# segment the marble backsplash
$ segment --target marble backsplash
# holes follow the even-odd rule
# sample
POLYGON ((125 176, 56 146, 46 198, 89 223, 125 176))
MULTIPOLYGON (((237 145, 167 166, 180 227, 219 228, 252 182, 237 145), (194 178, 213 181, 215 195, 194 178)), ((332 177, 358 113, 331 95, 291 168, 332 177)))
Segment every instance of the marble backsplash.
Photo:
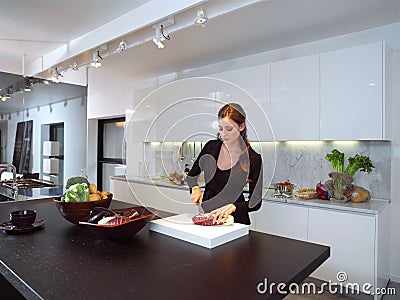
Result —
MULTIPOLYGON (((345 154, 345 167, 348 163, 347 159, 357 154, 369 156, 375 167, 371 173, 357 172, 354 177, 354 183, 369 190, 373 198, 390 199, 391 179, 391 143, 387 141, 328 141, 296 142, 278 142, 274 143, 268 142, 252 143, 252 147, 263 156, 264 172, 264 186, 269 186, 273 183, 288 180, 294 183, 298 188, 307 187, 314 187, 320 181, 324 182, 329 179, 328 173, 333 171, 331 164, 323 157, 335 148, 345 154)), ((156 176, 165 176, 174 171, 182 174, 186 164, 191 167, 203 144, 199 142, 177 143, 169 142, 165 143, 145 143, 145 160, 148 166, 148 174, 156 176)))

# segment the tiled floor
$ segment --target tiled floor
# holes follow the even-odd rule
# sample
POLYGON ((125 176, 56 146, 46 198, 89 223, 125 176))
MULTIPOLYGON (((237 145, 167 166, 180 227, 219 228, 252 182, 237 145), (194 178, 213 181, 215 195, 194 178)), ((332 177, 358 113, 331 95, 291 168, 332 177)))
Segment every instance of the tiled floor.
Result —
MULTIPOLYGON (((357 296, 349 297, 351 296, 338 295, 332 294, 327 291, 324 292, 324 293, 316 295, 311 294, 292 294, 288 295, 285 299, 290 300, 343 300, 348 299, 346 300, 361 299, 373 299, 369 296, 357 296)), ((388 288, 396 290, 395 291, 395 295, 384 295, 381 300, 400 300, 400 283, 394 282, 390 282, 388 286, 388 288)))

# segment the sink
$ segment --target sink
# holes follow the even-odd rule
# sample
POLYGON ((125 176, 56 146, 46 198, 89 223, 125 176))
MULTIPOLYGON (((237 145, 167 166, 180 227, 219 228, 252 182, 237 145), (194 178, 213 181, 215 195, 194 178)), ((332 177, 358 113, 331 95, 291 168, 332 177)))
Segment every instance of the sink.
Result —
POLYGON ((14 199, 11 192, 12 180, 0 181, 0 202, 13 201, 35 200, 49 198, 55 198, 63 196, 63 186, 57 185, 50 182, 37 179, 17 179, 18 191, 18 195, 17 199, 14 199))
POLYGON ((0 194, 0 202, 11 201, 15 200, 11 197, 5 196, 7 195, 0 194))
MULTIPOLYGON (((50 182, 34 179, 17 179, 18 190, 19 189, 38 188, 49 188, 56 187, 58 186, 50 182)), ((3 186, 9 186, 13 184, 12 180, 6 180, 8 181, 3 181, 1 182, 3 186)))

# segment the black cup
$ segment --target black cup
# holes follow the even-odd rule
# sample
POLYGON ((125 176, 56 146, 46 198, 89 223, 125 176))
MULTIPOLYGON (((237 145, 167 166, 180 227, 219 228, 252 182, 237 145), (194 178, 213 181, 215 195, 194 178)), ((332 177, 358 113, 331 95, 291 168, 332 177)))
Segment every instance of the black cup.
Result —
POLYGON ((31 226, 34 222, 36 218, 36 211, 34 210, 18 210, 10 213, 10 218, 12 225, 13 225, 17 227, 26 227, 31 226))

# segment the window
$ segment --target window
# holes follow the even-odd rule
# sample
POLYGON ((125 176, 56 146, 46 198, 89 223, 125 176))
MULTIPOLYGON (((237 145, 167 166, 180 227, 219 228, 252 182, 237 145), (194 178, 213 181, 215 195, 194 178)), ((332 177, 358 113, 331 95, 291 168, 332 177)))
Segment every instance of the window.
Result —
POLYGON ((110 176, 114 176, 117 175, 116 168, 120 167, 123 163, 124 143, 124 131, 125 119, 123 116, 122 118, 104 119, 98 121, 98 154, 97 177, 97 186, 98 190, 110 190, 110 176))

